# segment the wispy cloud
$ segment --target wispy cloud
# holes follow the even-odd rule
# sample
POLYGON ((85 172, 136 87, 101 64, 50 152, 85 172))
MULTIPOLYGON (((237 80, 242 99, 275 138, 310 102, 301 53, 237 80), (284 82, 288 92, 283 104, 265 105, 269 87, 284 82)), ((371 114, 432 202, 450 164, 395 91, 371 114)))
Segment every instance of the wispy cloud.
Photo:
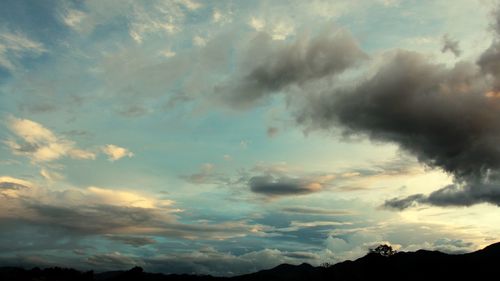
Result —
POLYGON ((10 71, 14 71, 18 66, 22 58, 27 57, 33 56, 35 57, 47 52, 47 51, 42 43, 32 40, 22 33, 18 32, 12 32, 2 29, 0 32, 0 66, 10 71))
POLYGON ((69 27, 75 30, 80 31, 82 30, 82 25, 81 27, 82 21, 83 21, 87 18, 87 14, 84 12, 80 10, 72 9, 67 9, 63 15, 62 16, 62 21, 69 27))

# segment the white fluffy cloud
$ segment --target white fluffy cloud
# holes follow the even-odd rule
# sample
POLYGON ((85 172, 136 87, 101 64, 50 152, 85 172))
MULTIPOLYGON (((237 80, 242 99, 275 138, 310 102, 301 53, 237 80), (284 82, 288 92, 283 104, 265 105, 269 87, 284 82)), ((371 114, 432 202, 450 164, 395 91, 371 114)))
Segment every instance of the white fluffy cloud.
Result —
MULTIPOLYGON (((31 120, 11 117, 7 121, 7 127, 15 136, 3 141, 11 150, 13 154, 26 156, 31 159, 33 163, 41 163, 54 161, 66 157, 74 159, 83 159, 92 160, 96 159, 96 152, 90 149, 85 149, 79 148, 75 142, 64 137, 58 135, 41 124, 31 120)), ((127 149, 113 144, 107 144, 100 149, 106 155, 110 161, 115 161, 125 157, 134 157, 133 153, 127 149)), ((41 175, 47 179, 61 178, 48 175, 47 169, 42 169, 41 175)))
POLYGON ((56 135, 50 130, 38 123, 27 119, 21 119, 13 117, 10 117, 7 125, 10 130, 17 138, 4 141, 14 154, 27 156, 35 163, 54 161, 63 157, 69 157, 75 159, 95 159, 96 155, 92 152, 87 150, 81 149, 76 146, 75 142, 56 135))
POLYGON ((134 156, 134 154, 128 150, 128 149, 111 144, 108 144, 102 148, 103 153, 105 153, 110 161, 115 161, 120 159, 124 157, 129 157, 129 158, 134 156))

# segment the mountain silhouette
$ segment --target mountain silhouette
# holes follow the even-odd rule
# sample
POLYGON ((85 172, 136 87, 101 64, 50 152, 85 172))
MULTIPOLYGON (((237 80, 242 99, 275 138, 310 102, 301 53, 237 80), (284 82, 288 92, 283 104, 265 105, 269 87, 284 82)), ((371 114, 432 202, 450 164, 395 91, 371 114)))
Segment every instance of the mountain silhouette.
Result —
POLYGON ((34 268, 30 270, 14 267, 0 267, 0 280, 25 281, 130 281, 134 280, 155 281, 203 281, 207 280, 214 281, 223 280, 227 281, 280 280, 292 281, 305 280, 309 281, 324 280, 402 280, 449 280, 455 278, 475 280, 496 280, 498 273, 497 267, 500 263, 500 243, 496 243, 475 252, 463 254, 447 254, 437 251, 419 250, 415 252, 401 252, 386 256, 376 253, 370 253, 354 261, 346 261, 327 267, 315 267, 305 263, 298 265, 282 264, 271 269, 258 271, 254 273, 231 277, 216 277, 205 275, 171 274, 151 273, 144 272, 139 266, 127 271, 111 271, 100 273, 94 273, 93 271, 83 272, 71 269, 57 267, 44 269, 34 268))

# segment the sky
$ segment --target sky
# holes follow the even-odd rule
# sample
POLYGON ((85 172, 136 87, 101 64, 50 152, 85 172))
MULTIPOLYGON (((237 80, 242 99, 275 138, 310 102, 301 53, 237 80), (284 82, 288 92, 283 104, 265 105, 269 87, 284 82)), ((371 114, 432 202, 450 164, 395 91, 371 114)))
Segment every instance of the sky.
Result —
POLYGON ((486 0, 431 1, 392 0, 306 1, 92 0, 82 1, 3 0, 0 4, 0 264, 22 266, 66 266, 97 271, 127 269, 137 265, 151 272, 207 274, 229 276, 269 268, 282 263, 318 265, 362 257, 370 248, 385 242, 400 251, 427 249, 453 253, 471 252, 500 240, 500 50, 500 25, 499 2, 486 0))

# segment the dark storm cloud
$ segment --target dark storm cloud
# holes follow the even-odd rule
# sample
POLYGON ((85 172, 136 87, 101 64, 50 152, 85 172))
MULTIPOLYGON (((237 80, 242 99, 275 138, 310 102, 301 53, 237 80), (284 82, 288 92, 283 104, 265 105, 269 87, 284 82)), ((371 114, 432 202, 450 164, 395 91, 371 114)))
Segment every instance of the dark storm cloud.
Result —
POLYGON ((486 75, 493 81, 494 85, 496 91, 500 90, 500 42, 496 42, 492 43, 490 47, 481 55, 477 63, 481 68, 482 72, 486 75))
POLYGON ((428 196, 414 195, 402 200, 389 200, 386 205, 401 209, 411 206, 414 202, 445 205, 469 205, 481 202, 500 203, 499 197, 495 195, 500 188, 498 184, 498 171, 500 167, 500 152, 498 144, 500 140, 500 99, 490 94, 488 80, 481 75, 481 70, 474 64, 462 62, 451 68, 429 62, 426 57, 412 52, 400 51, 372 77, 349 89, 344 89, 311 98, 297 118, 300 123, 310 128, 328 129, 339 125, 344 129, 346 134, 363 134, 376 141, 395 143, 405 150, 416 156, 421 163, 434 168, 440 168, 454 176, 457 182, 453 192, 447 187, 428 196))
POLYGON ((385 200, 384 207, 389 208, 400 210, 403 210, 413 206, 417 203, 420 203, 425 200, 425 196, 422 194, 417 194, 402 198, 394 198, 389 200, 385 200))
POLYGON ((228 83, 217 86, 215 90, 227 104, 239 108, 248 108, 273 92, 277 92, 291 85, 299 85, 319 79, 336 75, 366 59, 367 55, 360 49, 357 43, 350 34, 343 30, 333 34, 324 33, 312 39, 302 38, 291 44, 276 45, 268 34, 262 34, 253 40, 252 44, 260 47, 250 51, 249 56, 258 62, 248 62, 253 64, 238 77, 228 83))
POLYGON ((304 181, 300 179, 296 179, 284 177, 276 177, 269 175, 263 176, 255 176, 249 179, 248 183, 251 190, 256 193, 268 196, 276 196, 297 195, 313 193, 321 190, 321 186, 317 184, 304 181))
POLYGON ((444 53, 449 51, 455 55, 455 57, 459 57, 461 55, 461 51, 459 47, 459 43, 458 40, 451 39, 447 34, 443 36, 443 46, 441 50, 444 53))
POLYGON ((491 44, 489 48, 485 50, 478 60, 477 63, 480 67, 483 74, 487 75, 493 82, 494 86, 494 90, 498 91, 500 88, 500 5, 494 13, 495 19, 492 25, 493 29, 496 34, 496 37, 491 44))
POLYGON ((414 206, 418 203, 423 204, 429 204, 437 206, 469 206, 481 203, 489 203, 495 205, 500 206, 500 189, 498 181, 493 183, 475 183, 452 184, 433 192, 428 195, 418 194, 402 198, 395 198, 388 200, 384 203, 384 207, 402 210, 414 206))
POLYGON ((420 161, 433 167, 440 167, 460 178, 469 177, 480 177, 489 169, 498 169, 500 165, 500 152, 497 145, 500 135, 500 125, 497 121, 500 111, 498 100, 487 98, 483 79, 478 79, 475 66, 467 63, 457 64, 453 69, 448 69, 443 66, 430 63, 420 54, 408 52, 400 52, 375 75, 352 89, 347 89, 337 93, 323 95, 309 104, 302 113, 298 120, 307 125, 326 129, 338 124, 344 127, 347 133, 353 134, 362 133, 375 140, 397 143, 406 150, 416 155, 420 161))

